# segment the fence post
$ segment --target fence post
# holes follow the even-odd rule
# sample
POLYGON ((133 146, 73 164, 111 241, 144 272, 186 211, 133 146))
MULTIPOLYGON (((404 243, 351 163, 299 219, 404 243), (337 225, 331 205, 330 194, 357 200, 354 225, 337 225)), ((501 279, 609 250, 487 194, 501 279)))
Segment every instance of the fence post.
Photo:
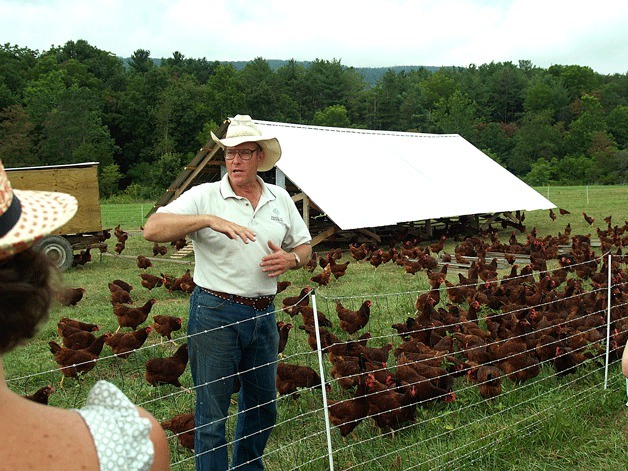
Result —
POLYGON ((329 467, 330 471, 334 471, 333 454, 333 449, 331 441, 331 433, 329 419, 327 411, 328 411, 328 405, 326 393, 325 382, 324 366, 321 345, 322 347, 320 336, 316 300, 315 290, 311 290, 310 294, 311 294, 315 331, 317 346, 317 351, 319 366, 323 404, 323 410, 325 421, 329 462, 329 467))
POLYGON ((612 256, 609 252, 608 257, 608 263, 607 286, 607 322, 606 343, 605 370, 604 389, 607 389, 608 385, 609 353, 610 355, 610 338, 611 316, 611 283, 612 279, 611 274, 611 266, 612 256))

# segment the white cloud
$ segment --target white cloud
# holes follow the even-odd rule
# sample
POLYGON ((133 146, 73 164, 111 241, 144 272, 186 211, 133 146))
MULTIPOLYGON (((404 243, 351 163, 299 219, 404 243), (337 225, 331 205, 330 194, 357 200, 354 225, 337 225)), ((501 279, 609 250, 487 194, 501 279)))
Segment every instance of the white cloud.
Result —
POLYGON ((257 57, 269 59, 325 60, 340 59, 344 65, 363 66, 425 65, 465 65, 502 61, 530 60, 543 68, 555 63, 587 65, 602 73, 626 72, 628 64, 625 49, 628 42, 628 2, 621 0, 598 0, 594 3, 582 0, 441 0, 322 0, 306 3, 283 0, 134 0, 110 0, 95 2, 75 0, 26 1, 0 0, 0 42, 41 50, 73 40, 84 39, 96 47, 128 58, 136 49, 149 49, 153 57, 170 57, 175 50, 189 57, 205 57, 209 60, 250 60, 257 57))

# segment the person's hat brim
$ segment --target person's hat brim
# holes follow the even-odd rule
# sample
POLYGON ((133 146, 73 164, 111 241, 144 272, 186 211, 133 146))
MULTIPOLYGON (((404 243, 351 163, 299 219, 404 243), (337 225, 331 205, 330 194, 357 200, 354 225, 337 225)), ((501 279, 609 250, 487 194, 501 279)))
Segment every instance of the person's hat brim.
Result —
POLYGON ((21 206, 21 214, 18 220, 8 232, 0 238, 0 260, 3 260, 31 246, 47 235, 62 227, 77 213, 78 203, 75 197, 66 193, 23 190, 13 190, 14 198, 17 197, 21 206))

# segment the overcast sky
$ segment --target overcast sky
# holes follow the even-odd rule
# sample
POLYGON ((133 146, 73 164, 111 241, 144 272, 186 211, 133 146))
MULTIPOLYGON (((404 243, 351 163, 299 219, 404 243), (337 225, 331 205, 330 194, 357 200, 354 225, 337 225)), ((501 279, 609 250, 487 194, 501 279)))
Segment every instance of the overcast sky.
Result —
POLYGON ((176 50, 186 57, 225 61, 263 59, 338 60, 344 65, 359 67, 384 67, 400 65, 461 66, 494 62, 530 60, 534 65, 545 68, 555 64, 588 66, 601 74, 628 73, 628 0, 312 0, 305 2, 297 0, 0 0, 0 44, 16 45, 41 51, 81 39, 98 48, 126 58, 139 49, 149 50, 154 58, 171 57, 176 50))

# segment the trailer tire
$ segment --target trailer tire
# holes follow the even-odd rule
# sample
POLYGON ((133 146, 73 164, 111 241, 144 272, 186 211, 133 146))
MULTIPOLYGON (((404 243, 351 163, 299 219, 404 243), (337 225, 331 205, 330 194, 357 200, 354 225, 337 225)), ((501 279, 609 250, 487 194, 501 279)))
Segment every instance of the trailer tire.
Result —
POLYGON ((73 262, 73 251, 72 246, 66 238, 59 236, 46 236, 34 246, 38 250, 44 252, 47 256, 60 271, 64 271, 71 267, 73 262))

